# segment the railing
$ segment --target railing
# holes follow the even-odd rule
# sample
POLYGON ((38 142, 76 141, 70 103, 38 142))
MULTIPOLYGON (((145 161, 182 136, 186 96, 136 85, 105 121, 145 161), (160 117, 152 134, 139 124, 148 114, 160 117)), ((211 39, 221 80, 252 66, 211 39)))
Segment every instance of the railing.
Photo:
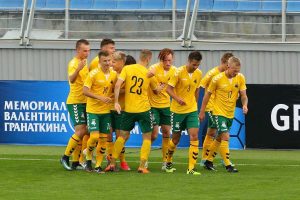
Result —
MULTIPOLYGON (((60 8, 59 10, 54 8, 48 9, 38 7, 38 0, 24 0, 24 4, 22 13, 22 17, 17 15, 7 15, 7 17, 0 17, 0 38, 2 34, 2 39, 15 38, 20 37, 20 45, 30 45, 30 39, 77 39, 81 38, 96 39, 107 37, 117 39, 140 40, 181 40, 183 47, 190 47, 193 41, 205 40, 206 41, 224 41, 228 42, 233 41, 256 42, 280 42, 299 41, 300 31, 299 20, 293 5, 298 5, 300 13, 300 0, 190 0, 186 0, 185 10, 182 9, 182 0, 179 11, 176 6, 179 1, 173 0, 164 0, 164 9, 159 10, 151 9, 145 10, 137 9, 133 10, 127 9, 86 9, 74 10, 70 4, 70 0, 66 0, 64 9, 60 8), (165 10, 167 1, 173 4, 165 10)), ((141 2, 151 2, 148 0, 130 0, 141 2)), ((124 2, 124 0, 111 0, 115 2, 124 2)))

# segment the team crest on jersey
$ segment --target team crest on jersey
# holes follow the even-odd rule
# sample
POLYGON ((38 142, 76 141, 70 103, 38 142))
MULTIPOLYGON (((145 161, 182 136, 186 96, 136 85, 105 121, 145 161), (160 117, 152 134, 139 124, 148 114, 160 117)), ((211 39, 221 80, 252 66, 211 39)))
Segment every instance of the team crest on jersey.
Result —
POLYGON ((235 87, 238 88, 238 84, 235 84, 235 87))
POLYGON ((195 85, 197 82, 196 78, 194 81, 195 85))

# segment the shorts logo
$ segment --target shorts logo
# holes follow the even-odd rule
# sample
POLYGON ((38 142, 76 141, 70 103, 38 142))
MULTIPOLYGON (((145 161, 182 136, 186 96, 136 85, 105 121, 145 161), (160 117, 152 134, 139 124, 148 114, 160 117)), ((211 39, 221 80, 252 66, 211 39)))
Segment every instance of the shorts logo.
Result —
POLYGON ((92 119, 91 125, 96 126, 96 120, 94 119, 92 119))
POLYGON ((226 129, 227 127, 225 122, 222 122, 221 126, 226 129))
POLYGON ((181 128, 180 127, 180 126, 179 122, 176 122, 175 127, 177 129, 181 128))
POLYGON ((107 123, 107 130, 110 130, 110 123, 107 123))

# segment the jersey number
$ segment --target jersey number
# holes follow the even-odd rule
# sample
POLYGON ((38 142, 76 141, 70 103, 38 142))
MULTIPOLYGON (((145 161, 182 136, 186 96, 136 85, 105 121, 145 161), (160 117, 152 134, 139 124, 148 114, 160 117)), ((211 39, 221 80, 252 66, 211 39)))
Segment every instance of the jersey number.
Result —
POLYGON ((132 79, 134 82, 134 83, 130 88, 130 93, 137 93, 139 95, 143 94, 142 93, 142 87, 144 80, 141 78, 139 78, 135 76, 133 76, 132 79), (138 89, 137 87, 136 91, 133 91, 135 86, 138 85, 138 89))

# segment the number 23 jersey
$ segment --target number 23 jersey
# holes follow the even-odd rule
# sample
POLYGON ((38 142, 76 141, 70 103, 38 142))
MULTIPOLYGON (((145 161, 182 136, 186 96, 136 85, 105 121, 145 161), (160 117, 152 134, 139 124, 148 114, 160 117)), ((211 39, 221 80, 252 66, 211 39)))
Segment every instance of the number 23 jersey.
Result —
POLYGON ((125 81, 125 111, 131 113, 139 113, 144 112, 150 110, 150 103, 148 97, 148 90, 149 86, 153 89, 157 88, 156 87, 156 83, 154 77, 150 78, 147 78, 148 69, 145 67, 139 64, 135 64, 131 65, 128 65, 123 68, 121 73, 119 77, 121 80, 125 81))

